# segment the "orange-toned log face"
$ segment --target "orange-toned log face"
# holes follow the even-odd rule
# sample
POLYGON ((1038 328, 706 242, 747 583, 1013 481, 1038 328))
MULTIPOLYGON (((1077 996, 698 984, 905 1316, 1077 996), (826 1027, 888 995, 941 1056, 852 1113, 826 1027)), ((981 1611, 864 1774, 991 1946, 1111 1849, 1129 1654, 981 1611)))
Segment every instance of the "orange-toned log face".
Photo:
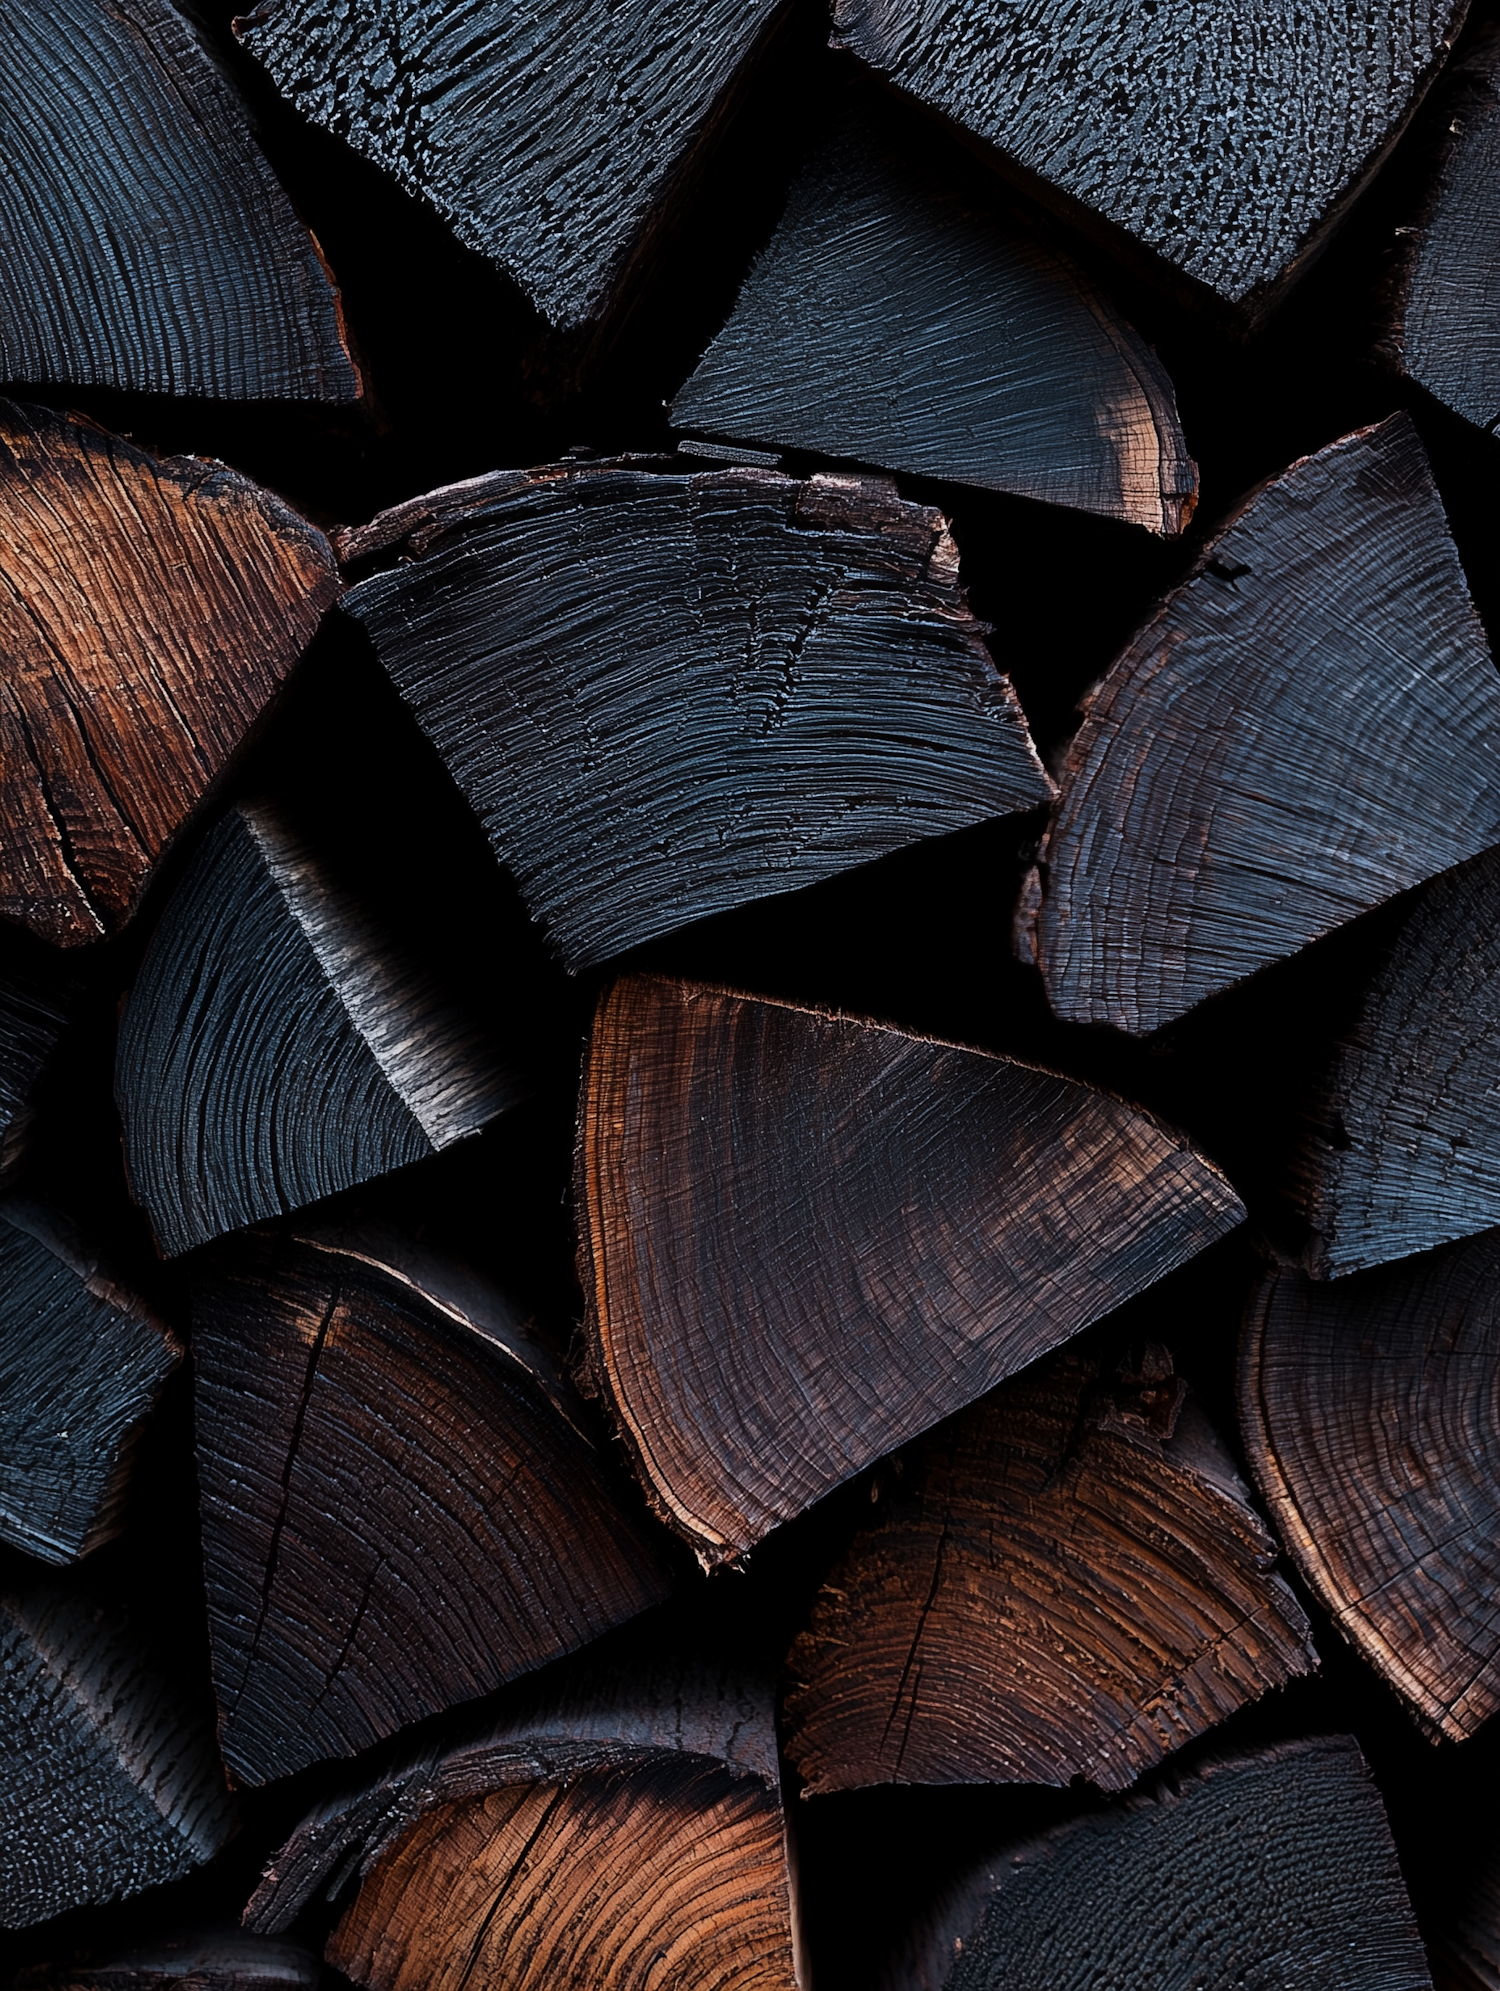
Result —
POLYGON ((370 1991, 695 1991, 791 1991, 795 1980, 783 1821, 779 1803, 756 1777, 737 1778, 704 1758, 676 1757, 630 1769, 589 1773, 568 1784, 522 1784, 436 1807, 419 1819, 374 1869, 329 1941, 327 1960, 370 1991))
POLYGON ((0 808, 8 830, 0 857, 0 914, 63 947, 91 941, 118 928, 134 909, 152 867, 228 763, 305 647, 339 588, 331 552, 322 534, 269 494, 224 468, 193 458, 156 459, 96 428, 0 402, 0 808))

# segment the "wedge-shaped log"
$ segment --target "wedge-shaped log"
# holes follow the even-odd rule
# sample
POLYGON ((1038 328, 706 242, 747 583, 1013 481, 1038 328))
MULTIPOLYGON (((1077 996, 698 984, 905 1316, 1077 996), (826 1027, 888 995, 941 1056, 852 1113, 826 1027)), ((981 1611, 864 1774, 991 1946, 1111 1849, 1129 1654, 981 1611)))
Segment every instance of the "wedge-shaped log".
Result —
POLYGON ((328 1941, 327 1960, 370 1991, 453 1991, 472 1982, 528 1991, 563 1985, 618 1991, 660 1983, 685 1991, 792 1991, 796 1934, 769 1683, 690 1656, 648 1658, 606 1651, 554 1673, 492 1726, 455 1747, 432 1747, 354 1794, 331 1800, 309 1817, 276 1856, 245 1917, 252 1928, 279 1931, 330 1877, 358 1868, 362 1886, 328 1941))
POLYGON ((1129 522, 1161 535, 1179 533, 1193 510, 1198 480, 1178 423, 1173 386, 1154 355, 1108 301, 1069 261, 941 168, 952 163, 911 146, 909 133, 862 97, 852 97, 794 185, 778 229, 745 281, 733 314, 671 406, 673 424, 693 433, 805 450, 1006 492, 1129 522))
POLYGON ((0 1774, 0 1927, 29 1926, 75 1907, 106 1902, 179 1878, 217 1853, 233 1827, 232 1804, 209 1732, 187 1713, 130 1634, 70 1579, 54 1578, 22 1595, 0 1597, 0 1774))
POLYGON ((343 329, 339 298, 319 251, 266 162, 237 89, 189 19, 166 0, 7 0, 0 42, 0 224, 5 241, 6 281, 0 295, 0 379, 225 399, 354 403, 363 390, 343 329))
POLYGON ((0 645, 9 660, 0 701, 0 802, 7 831, 0 857, 0 916, 24 924, 57 946, 77 945, 118 929, 135 909, 153 867, 238 748, 302 653, 339 588, 331 551, 324 536, 272 495, 221 466, 188 456, 160 460, 86 423, 0 401, 0 645))
POLYGON ((1471 1735, 1500 1705, 1500 1444, 1492 1383, 1500 1347, 1500 1231, 1330 1285, 1285 1270, 1268 1276, 1248 1306, 1241 1353, 1241 1420, 1255 1476, 1281 1538, 1337 1625, 1431 1731, 1459 1740, 1471 1735))
POLYGON ((461 242, 505 270, 551 327, 576 332, 616 304, 651 251, 680 190, 716 133, 742 74, 777 17, 780 0, 716 0, 707 8, 680 0, 642 0, 608 11, 556 0, 520 16, 493 0, 396 0, 376 11, 330 6, 323 0, 263 0, 236 28, 288 101, 436 208, 461 242))
POLYGON ((1092 0, 1060 10, 1055 0, 1027 0, 1003 9, 993 0, 949 0, 924 8, 914 0, 836 0, 834 41, 978 142, 1045 199, 1184 289, 1244 322, 1267 310, 1311 259, 1402 129, 1445 56, 1467 0, 1429 0, 1374 16, 1355 0, 1340 0, 1294 13, 1237 0, 1201 15, 1175 0, 1151 10, 1092 0))
POLYGON ((1244 1214, 1228 1183, 1183 1141, 1115 1099, 1043 1070, 848 1018, 682 982, 635 975, 616 982, 597 1012, 584 1072, 578 1176, 590 1364, 657 1510, 710 1563, 738 1553, 865 1466, 974 1399, 1227 1233, 1244 1214))
POLYGON ((271 803, 238 804, 209 835, 162 917, 122 1016, 115 1075, 131 1184, 164 1253, 178 1254, 243 1225, 298 1208, 446 1148, 475 1132, 527 1094, 521 1053, 498 1040, 491 1021, 445 991, 436 965, 402 946, 271 803))
POLYGON ((258 1233, 223 1248, 193 1291, 198 1453, 211 1635, 223 1754, 236 1781, 261 1784, 323 1758, 352 1755, 409 1722, 484 1693, 579 1646, 665 1596, 669 1584, 645 1514, 637 1516, 582 1429, 578 1402, 501 1292, 392 1236, 321 1229, 286 1237, 258 1233))
POLYGON ((35 1093, 72 1013, 74 989, 70 978, 57 972, 56 960, 47 950, 11 933, 0 944, 0 1185, 11 1181, 23 1160, 35 1118, 35 1093))
MULTIPOLYGON (((761 470, 655 471, 626 463, 545 469, 453 488, 452 532, 445 534, 444 493, 434 493, 408 546, 426 557, 362 583, 347 598, 400 691, 435 744, 568 968, 577 970, 712 913, 816 881, 915 841, 1043 803, 1052 795, 1008 680, 993 668, 959 582, 956 548, 940 512, 901 501, 886 479, 819 477, 803 482, 761 470)), ((350 546, 373 547, 386 538, 379 519, 350 546)), ((414 515, 407 505, 390 522, 400 532, 414 515)))
POLYGON ((0 1201, 0 1539, 47 1563, 75 1561, 119 1532, 133 1450, 162 1386, 181 1359, 181 1346, 145 1305, 113 1284, 79 1234, 58 1213, 25 1199, 0 1201))
POLYGON ((8 1991, 318 1991, 323 1975, 317 1957, 297 1943, 250 1934, 232 1925, 175 1932, 125 1949, 108 1950, 94 1958, 33 1966, 18 1973, 8 1991))
POLYGON ((1317 1985, 1320 1991, 1429 1991, 1431 1982, 1379 1795, 1353 1737, 1334 1735, 1211 1760, 1192 1774, 1165 1778, 1152 1790, 996 1852, 958 1880, 912 1930, 906 1948, 884 1980, 883 1991, 1094 1991, 1094 1987, 1152 1986, 1152 1991, 1235 1991, 1247 1984, 1317 1985))
POLYGON ((1076 1775, 1114 1791, 1256 1697, 1317 1665, 1303 1611, 1273 1568, 1276 1550, 1220 1440, 1162 1348, 1148 1344, 1138 1368, 1129 1356, 1101 1386, 1100 1362, 1070 1349, 1006 1384, 923 1443, 880 1522, 858 1536, 826 1581, 788 1660, 787 1751, 811 1795, 881 1783, 1070 1782, 1076 1775))
POLYGON ((1254 494, 1207 549, 1194 577, 1157 610, 1092 695, 1067 757, 1060 798, 1019 917, 1019 949, 1039 964, 1052 1005, 1062 1017, 1143 1034, 1389 898, 1500 841, 1500 688, 1422 449, 1408 418, 1399 414, 1299 462, 1254 494))

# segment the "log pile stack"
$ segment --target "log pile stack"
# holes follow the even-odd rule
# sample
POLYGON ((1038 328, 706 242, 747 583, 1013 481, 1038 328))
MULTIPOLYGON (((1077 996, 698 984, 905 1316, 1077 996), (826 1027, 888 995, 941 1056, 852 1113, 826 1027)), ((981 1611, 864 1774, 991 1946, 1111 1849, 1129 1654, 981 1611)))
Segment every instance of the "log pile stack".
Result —
POLYGON ((4 0, 0 61, 0 1991, 1498 1991, 1500 1969, 1500 1112, 1500 4, 1120 6, 1082 0, 755 0, 755 4, 266 0, 238 19, 216 0, 4 0))

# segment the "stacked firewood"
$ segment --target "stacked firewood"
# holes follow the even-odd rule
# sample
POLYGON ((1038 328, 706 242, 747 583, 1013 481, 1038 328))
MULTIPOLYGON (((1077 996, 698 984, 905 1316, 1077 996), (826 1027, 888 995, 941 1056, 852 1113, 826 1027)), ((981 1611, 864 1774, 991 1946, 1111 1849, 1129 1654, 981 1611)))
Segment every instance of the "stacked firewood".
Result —
POLYGON ((1500 1833, 1489 1804, 1500 1685, 1500 673, 1500 8, 958 0, 632 0, 617 7, 265 0, 246 16, 164 0, 7 0, 0 32, 0 1942, 8 1991, 1232 1991, 1500 1991, 1500 1833))

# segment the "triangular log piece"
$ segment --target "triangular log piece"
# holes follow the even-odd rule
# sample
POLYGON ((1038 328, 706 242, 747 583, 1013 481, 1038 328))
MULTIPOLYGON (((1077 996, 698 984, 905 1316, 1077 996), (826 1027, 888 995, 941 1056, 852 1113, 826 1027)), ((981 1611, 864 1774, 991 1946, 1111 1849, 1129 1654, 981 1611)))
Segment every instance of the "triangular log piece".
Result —
POLYGON ((163 1383, 181 1359, 182 1348, 143 1304, 114 1285, 66 1220, 37 1204, 14 1197, 0 1203, 0 1539, 49 1564, 72 1562, 119 1533, 132 1453, 163 1383))
POLYGON ((166 0, 16 0, 0 42, 0 223, 5 239, 6 281, 0 293, 0 379, 221 399, 355 403, 363 388, 344 333, 339 297, 319 250, 263 157, 238 90, 189 18, 166 0))
POLYGON ((1276 1551, 1222 1443, 1162 1348, 1151 1345, 1102 1381, 1099 1361, 1070 1349, 1026 1371, 935 1434, 908 1460, 883 1518, 859 1536, 827 1579, 788 1660, 787 1751, 811 1795, 881 1783, 1070 1782, 1076 1775, 1114 1791, 1262 1694, 1317 1666, 1305 1615, 1273 1568, 1276 1551))
POLYGON ((237 1782, 260 1784, 324 1758, 353 1755, 410 1722, 484 1693, 579 1646, 667 1595, 661 1551, 581 1427, 581 1406, 502 1293, 392 1237, 321 1229, 290 1237, 256 1234, 224 1247, 193 1289, 197 1441, 211 1634, 223 1756, 237 1782))
POLYGON ((1058 805, 1019 916, 1018 950, 1039 964, 1052 1005, 1061 1017, 1149 1034, 1209 997, 1386 900, 1500 841, 1500 687, 1420 442, 1407 416, 1398 414, 1302 460, 1257 491, 1206 550, 1194 577, 1161 605, 1092 694, 1067 756, 1058 805))
POLYGON ((1183 1141, 1114 1098, 1043 1070, 862 1021, 686 983, 639 975, 620 979, 599 1004, 583 1077, 577 1194, 591 1367, 657 1510, 710 1563, 738 1553, 853 1474, 982 1394, 1223 1236, 1244 1214, 1228 1183, 1183 1141))
POLYGON ((1335 1050, 1326 1076, 1308 1109, 1294 1169, 1295 1194, 1312 1231, 1306 1262, 1316 1276, 1333 1277, 1405 1257, 1500 1224, 1500 1132, 1493 1107, 1500 1084, 1500 852, 1491 851, 1432 882, 1417 896, 1389 956, 1367 991, 1352 1029, 1335 1050))
POLYGON ((244 1225, 298 1208, 442 1150, 475 1132, 527 1094, 520 1050, 497 1042, 489 1021, 446 993, 433 962, 415 959, 319 859, 283 812, 267 802, 233 808, 209 835, 163 915, 122 1015, 115 1076, 131 1184, 164 1253, 175 1255, 244 1225))
POLYGON ((98 1959, 32 1966, 17 1975, 8 1991, 319 1991, 323 1974, 317 1957, 297 1943, 249 1933, 232 1925, 169 1934, 124 1950, 111 1950, 98 1959))
POLYGON ((1282 1540, 1338 1627, 1434 1733, 1466 1739, 1500 1706, 1500 1430, 1494 1418, 1493 1380, 1500 1353, 1500 1231, 1330 1285, 1287 1270, 1268 1275, 1247 1309, 1241 1353, 1241 1422, 1255 1477, 1282 1540))
POLYGON ((234 1826, 233 1807, 210 1734, 185 1712, 132 1635, 71 1582, 54 1578, 22 1595, 0 1596, 0 1807, 0 1927, 30 1926, 74 1907, 111 1901, 178 1878, 218 1853, 234 1826))
POLYGON ((1318 1991, 1430 1991, 1431 1982, 1380 1798, 1354 1737, 1333 1735, 1210 1760, 1191 1774, 1163 1775, 1156 1787, 1025 1841, 1003 1847, 962 1876, 916 1923, 880 1991, 1145 1991, 1238 1991, 1246 1985, 1318 1987, 1318 1991))
POLYGON ((189 457, 159 459, 84 422, 0 401, 0 646, 9 660, 0 694, 0 803, 7 831, 0 857, 0 914, 60 946, 88 942, 120 927, 136 907, 152 868, 222 771, 308 644, 339 586, 325 537, 274 496, 220 465, 189 457))
POLYGON ((987 488, 1126 521, 1162 535, 1180 533, 1194 507, 1198 480, 1178 423, 1173 386, 1155 356, 1083 273, 1014 219, 993 211, 861 98, 852 98, 793 186, 780 226, 747 277, 733 314, 671 405, 671 420, 684 430, 823 454, 987 488))
POLYGON ((1054 0, 1026 0, 1004 9, 993 0, 951 0, 924 8, 914 0, 836 0, 833 44, 853 51, 885 79, 988 148, 1024 185, 1161 276, 1244 323, 1266 311, 1309 262, 1393 143, 1446 55, 1468 0, 1427 0, 1377 18, 1346 0, 1307 15, 1232 0, 1200 18, 1175 5, 1149 9, 1085 0, 1060 12, 1054 0))
POLYGON ((24 1159, 35 1117, 35 1092, 69 1020, 75 991, 72 979, 57 973, 55 955, 13 932, 0 939, 0 1186, 11 1180, 24 1159))
POLYGON ((563 1986, 619 1991, 660 1984, 676 1991, 793 1991, 796 1932, 769 1683, 690 1658, 589 1656, 512 1706, 512 1713, 459 1747, 430 1749, 354 1794, 327 1802, 304 1822, 276 1856, 246 1915, 247 1924, 272 1932, 285 1928, 314 1893, 358 1869, 362 1885, 327 1944, 328 1961, 370 1991, 457 1991, 468 1985, 530 1991, 563 1986))
POLYGON ((568 968, 589 967, 664 932, 763 896, 794 890, 922 839, 1044 804, 1052 795, 1008 680, 993 667, 959 581, 957 550, 939 511, 901 501, 887 479, 817 476, 805 482, 758 469, 652 470, 625 463, 542 469, 510 481, 476 511, 472 485, 454 492, 456 529, 444 538, 440 492, 411 549, 427 556, 367 580, 347 597, 396 684, 439 751, 568 968))
POLYGON ((714 138, 750 62, 778 17, 781 0, 641 0, 609 10, 552 0, 519 16, 491 0, 442 7, 433 0, 393 0, 379 10, 330 8, 318 0, 262 0, 235 28, 287 100, 434 207, 462 243, 505 270, 550 327, 575 333, 614 305, 648 256, 685 182, 714 138))

